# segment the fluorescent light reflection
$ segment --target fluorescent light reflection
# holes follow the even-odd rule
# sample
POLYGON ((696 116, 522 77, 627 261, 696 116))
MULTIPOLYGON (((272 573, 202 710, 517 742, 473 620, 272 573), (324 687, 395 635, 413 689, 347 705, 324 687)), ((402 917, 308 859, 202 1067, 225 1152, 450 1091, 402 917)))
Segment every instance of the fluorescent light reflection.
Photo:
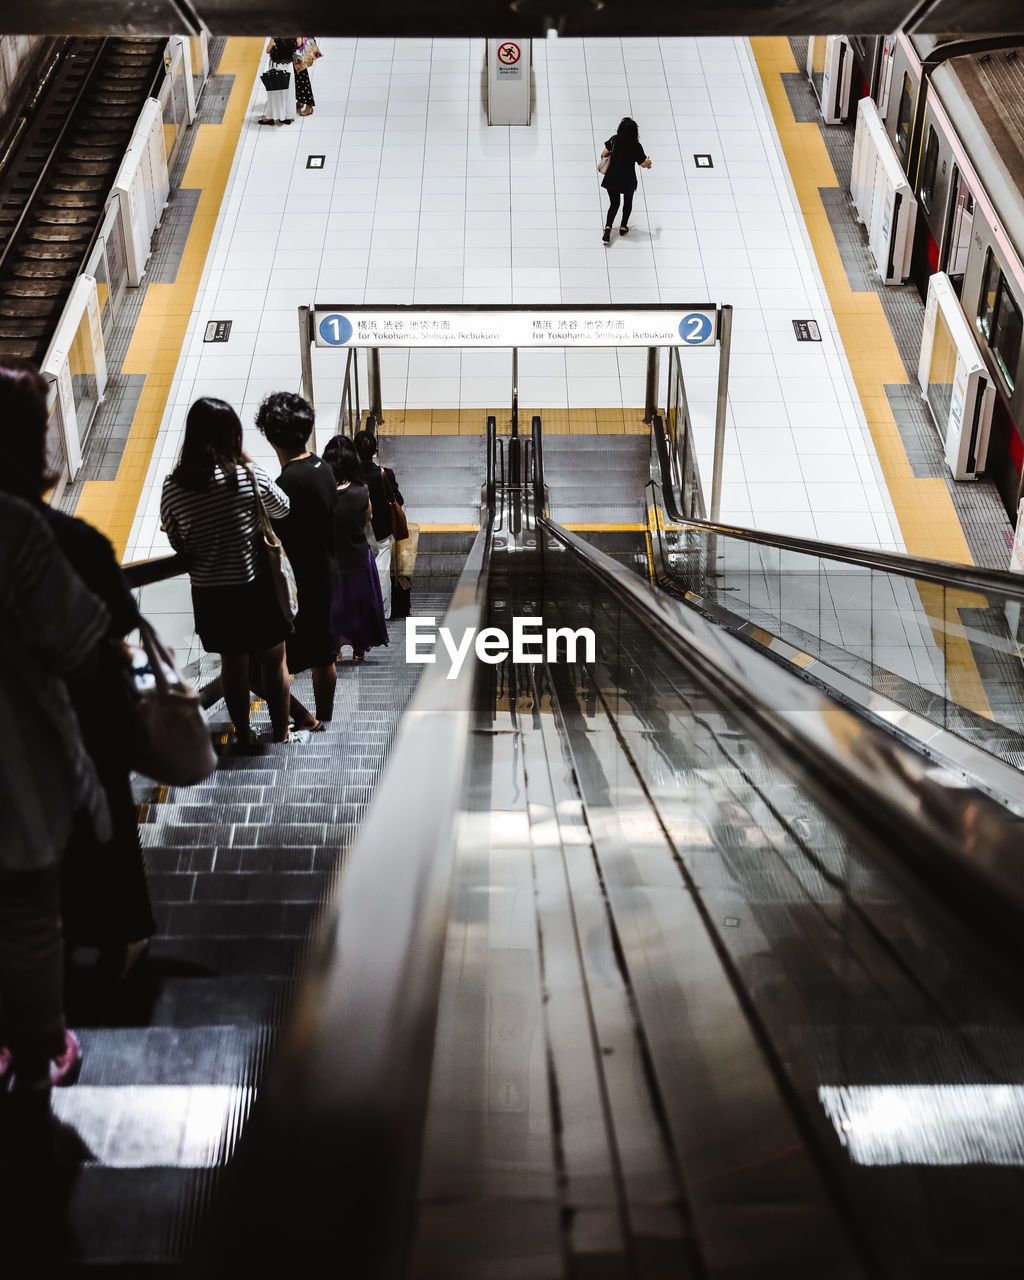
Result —
POLYGON ((886 1166, 905 1164, 940 1166, 981 1165, 1024 1166, 1024 1085, 951 1085, 819 1086, 818 1098, 852 1160, 859 1165, 886 1166))

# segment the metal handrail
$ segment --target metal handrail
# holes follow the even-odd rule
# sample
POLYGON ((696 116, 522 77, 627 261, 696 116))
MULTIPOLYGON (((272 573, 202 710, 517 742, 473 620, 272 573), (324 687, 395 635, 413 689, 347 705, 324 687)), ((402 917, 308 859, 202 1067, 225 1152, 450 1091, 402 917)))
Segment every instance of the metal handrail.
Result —
POLYGON ((187 560, 180 552, 172 555, 122 564, 121 569, 130 588, 138 588, 175 577, 187 571, 187 560))
POLYGON ((1009 599, 1024 601, 1024 577, 1010 572, 864 548, 751 529, 745 526, 729 525, 680 514, 676 498, 664 437, 664 427, 659 418, 654 427, 655 443, 661 474, 661 488, 665 510, 676 530, 690 528, 705 532, 710 536, 721 535, 769 548, 838 561, 862 568, 890 573, 961 590, 982 593, 993 593, 1009 599))
MULTIPOLYGON (((227 1176, 224 1198, 210 1218, 212 1237, 197 1270, 203 1275, 239 1274, 251 1261, 261 1273, 280 1266, 290 1274, 309 1274, 342 1245, 346 1272, 363 1280, 388 1280, 403 1275, 411 1241, 454 868, 459 814, 465 802, 474 702, 481 664, 473 663, 471 678, 448 680, 444 664, 427 665, 401 723, 387 771, 367 812, 299 984, 292 1017, 283 1031, 240 1147, 227 1176)), ((491 522, 486 520, 475 541, 443 622, 455 636, 483 624, 487 607, 491 522)))
POLYGON ((538 415, 533 415, 531 429, 533 448, 533 486, 535 511, 538 516, 544 515, 545 509, 545 492, 542 433, 542 418, 538 415))
POLYGON ((496 419, 494 415, 489 415, 486 420, 486 468, 485 501, 488 511, 493 515, 496 505, 497 440, 496 419))
POLYGON ((681 602, 656 590, 634 573, 547 517, 538 517, 538 524, 588 567, 679 661, 722 697, 736 716, 781 748, 778 755, 846 829, 859 829, 900 873, 915 871, 927 892, 940 890, 948 905, 988 927, 993 919, 1001 926, 996 937, 986 928, 986 940, 1017 965, 1024 963, 1024 935, 1019 927, 1024 911, 1024 878, 1020 874, 1019 850, 1024 833, 1024 818, 949 770, 937 770, 930 760, 778 665, 681 602))

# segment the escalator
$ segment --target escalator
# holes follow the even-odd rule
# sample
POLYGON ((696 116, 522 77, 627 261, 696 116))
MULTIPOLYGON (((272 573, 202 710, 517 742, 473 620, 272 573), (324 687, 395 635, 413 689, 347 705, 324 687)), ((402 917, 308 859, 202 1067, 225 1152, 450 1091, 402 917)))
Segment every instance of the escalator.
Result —
POLYGON ((206 1275, 251 1260, 300 1267, 333 1246, 360 1277, 594 1276, 993 1277, 1012 1274, 1024 1249, 1024 1228, 1013 1210, 1024 1191, 1024 1012, 1020 1000, 1022 881, 1017 864, 1023 814, 793 673, 684 602, 673 600, 544 515, 543 446, 536 427, 520 485, 498 486, 444 622, 456 640, 470 628, 584 631, 526 658, 466 663, 466 679, 449 680, 440 643, 404 719, 390 770, 367 817, 307 974, 295 1018, 246 1135, 198 1267, 206 1275))
POLYGON ((60 62, 0 176, 0 355, 23 357, 39 363, 46 352, 71 289, 92 246, 113 183, 141 109, 158 76, 163 74, 164 39, 110 38, 69 38, 60 62))

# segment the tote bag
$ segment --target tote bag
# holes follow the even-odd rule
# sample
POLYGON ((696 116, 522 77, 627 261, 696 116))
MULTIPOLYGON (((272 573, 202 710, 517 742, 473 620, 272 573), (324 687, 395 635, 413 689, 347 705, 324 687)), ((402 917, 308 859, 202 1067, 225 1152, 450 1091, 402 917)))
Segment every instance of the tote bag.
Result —
POLYGON ((215 771, 217 762, 209 730, 204 722, 199 697, 178 671, 172 655, 149 622, 140 617, 141 646, 127 646, 126 672, 129 698, 128 715, 128 763, 132 769, 157 782, 168 785, 191 785, 202 781, 215 771))
POLYGON ((275 532, 265 507, 259 487, 251 468, 247 466, 246 470, 253 488, 267 563, 279 605, 286 620, 291 622, 298 613, 298 596, 295 575, 282 543, 275 532))

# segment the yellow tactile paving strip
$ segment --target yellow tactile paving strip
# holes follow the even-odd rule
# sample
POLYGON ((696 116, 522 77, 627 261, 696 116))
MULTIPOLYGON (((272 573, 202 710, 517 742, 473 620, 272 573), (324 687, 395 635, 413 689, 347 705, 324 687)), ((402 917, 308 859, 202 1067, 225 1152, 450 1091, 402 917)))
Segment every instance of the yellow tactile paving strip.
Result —
POLYGON ((150 284, 122 370, 125 374, 144 374, 146 378, 116 480, 86 482, 75 513, 99 528, 110 538, 119 557, 124 553, 152 455, 222 201, 264 42, 262 38, 232 38, 227 41, 217 72, 236 76, 221 124, 197 124, 197 135, 181 187, 200 189, 200 198, 174 284, 150 284))
MULTIPOLYGON (((751 38, 751 45, 796 193, 902 533, 908 554, 968 564, 974 563, 944 480, 914 477, 885 393, 885 385, 908 382, 900 355, 877 293, 851 290, 818 188, 840 186, 817 123, 796 123, 781 76, 799 70, 786 37, 751 38)), ((979 606, 979 597, 921 583, 918 589, 940 649, 945 648, 947 678, 954 701, 983 715, 993 718, 968 642, 956 635, 961 629, 958 609, 979 606)))
MULTIPOLYGON (((436 409, 386 409, 378 428, 379 435, 483 435, 488 416, 494 416, 500 433, 507 433, 512 429, 509 405, 487 409, 440 408, 436 409)), ((520 408, 518 416, 520 434, 529 435, 533 415, 541 415, 544 434, 648 434, 651 428, 643 422, 643 409, 572 408, 520 408)))

